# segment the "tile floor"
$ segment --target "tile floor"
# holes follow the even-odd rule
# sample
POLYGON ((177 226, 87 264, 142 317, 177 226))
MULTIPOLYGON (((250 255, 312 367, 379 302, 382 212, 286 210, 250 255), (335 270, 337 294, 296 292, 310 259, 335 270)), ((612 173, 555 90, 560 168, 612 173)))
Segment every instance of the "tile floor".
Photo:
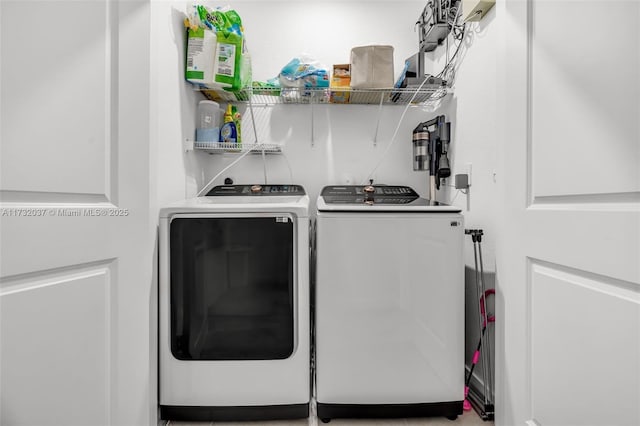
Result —
MULTIPOLYGON (((443 417, 418 418, 396 419, 333 419, 325 426, 493 426, 493 421, 484 421, 473 411, 466 411, 453 422, 443 417)), ((324 426, 325 424, 318 420, 313 414, 307 419, 293 420, 250 422, 186 422, 170 421, 165 425, 170 426, 324 426)))

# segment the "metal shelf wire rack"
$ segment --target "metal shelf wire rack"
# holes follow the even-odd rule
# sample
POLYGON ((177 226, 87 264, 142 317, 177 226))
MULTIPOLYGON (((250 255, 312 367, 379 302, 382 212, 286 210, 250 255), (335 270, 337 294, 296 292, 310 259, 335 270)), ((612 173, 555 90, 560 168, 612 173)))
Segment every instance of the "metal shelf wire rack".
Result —
POLYGON ((264 151, 265 154, 278 154, 282 152, 282 145, 274 143, 239 143, 241 144, 222 142, 204 142, 197 141, 193 142, 193 149, 204 150, 213 153, 242 153, 250 150, 252 154, 260 154, 264 151))
POLYGON ((203 88, 198 89, 208 98, 216 101, 229 102, 250 103, 254 105, 299 104, 330 104, 331 92, 349 94, 349 101, 345 103, 335 103, 336 105, 353 104, 408 105, 423 105, 435 102, 443 98, 450 90, 446 85, 425 85, 418 90, 414 88, 365 89, 341 88, 337 89, 325 88, 265 88, 259 87, 247 88, 234 92, 228 92, 203 88))

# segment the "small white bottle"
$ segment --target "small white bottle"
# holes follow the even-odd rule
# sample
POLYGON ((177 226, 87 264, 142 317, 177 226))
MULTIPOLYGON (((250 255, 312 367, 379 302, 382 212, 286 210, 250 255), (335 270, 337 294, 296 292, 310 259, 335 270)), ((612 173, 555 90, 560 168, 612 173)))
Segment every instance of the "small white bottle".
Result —
POLYGON ((200 142, 217 143, 219 140, 219 123, 221 111, 220 111, 218 103, 210 100, 201 100, 198 105, 198 120, 196 130, 196 141, 200 142))

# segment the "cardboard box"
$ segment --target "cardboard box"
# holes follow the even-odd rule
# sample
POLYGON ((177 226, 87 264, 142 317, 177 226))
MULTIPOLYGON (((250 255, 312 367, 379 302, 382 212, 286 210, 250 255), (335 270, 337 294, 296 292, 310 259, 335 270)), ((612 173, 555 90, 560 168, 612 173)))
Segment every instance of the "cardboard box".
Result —
POLYGON ((330 103, 349 103, 350 95, 350 84, 351 80, 350 73, 350 64, 334 64, 330 85, 331 90, 330 93, 330 103), (336 90, 342 88, 347 90, 336 90))

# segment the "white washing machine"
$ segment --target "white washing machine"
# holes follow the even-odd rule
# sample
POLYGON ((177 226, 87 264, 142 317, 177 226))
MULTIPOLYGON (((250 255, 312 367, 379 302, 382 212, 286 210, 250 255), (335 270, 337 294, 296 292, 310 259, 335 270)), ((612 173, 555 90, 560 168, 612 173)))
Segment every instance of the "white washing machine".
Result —
POLYGON ((295 185, 231 185, 214 187, 207 195, 177 203, 161 209, 159 236, 160 269, 159 280, 159 400, 162 419, 190 421, 308 418, 310 395, 309 230, 309 199, 302 187, 295 185))
POLYGON ((317 200, 316 243, 315 329, 316 335, 316 393, 318 417, 325 422, 337 417, 406 417, 445 416, 453 419, 462 413, 464 394, 464 306, 463 219, 459 208, 432 203, 419 197, 411 188, 403 186, 330 186, 324 188, 317 200))

